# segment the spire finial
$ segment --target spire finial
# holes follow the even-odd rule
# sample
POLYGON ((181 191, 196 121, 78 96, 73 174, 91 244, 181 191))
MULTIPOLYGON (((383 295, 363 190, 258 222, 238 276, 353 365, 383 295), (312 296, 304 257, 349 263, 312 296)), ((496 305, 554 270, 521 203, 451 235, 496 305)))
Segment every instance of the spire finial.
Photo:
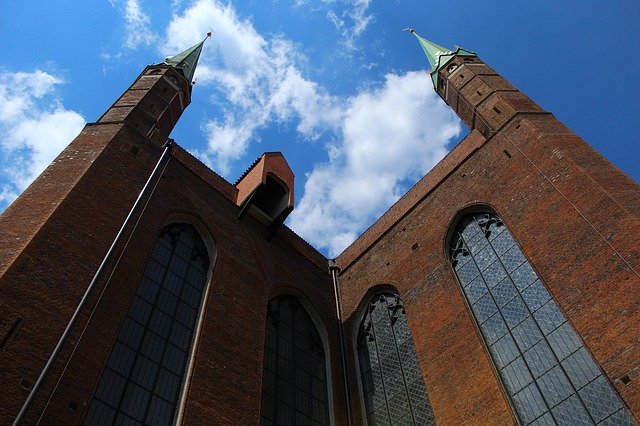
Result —
POLYGON ((205 38, 200 42, 179 54, 175 56, 167 58, 164 62, 164 64, 169 65, 181 72, 190 84, 192 84, 195 71, 204 43, 207 39, 211 37, 214 32, 212 30, 207 33, 205 38))

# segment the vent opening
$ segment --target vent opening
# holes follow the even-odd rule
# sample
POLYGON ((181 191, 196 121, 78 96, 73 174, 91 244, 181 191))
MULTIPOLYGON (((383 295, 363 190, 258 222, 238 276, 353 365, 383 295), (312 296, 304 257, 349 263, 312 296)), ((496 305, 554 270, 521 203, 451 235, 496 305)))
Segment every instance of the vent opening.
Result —
POLYGON ((254 200, 254 206, 271 219, 275 219, 287 206, 288 200, 288 191, 283 185, 270 176, 267 176, 265 185, 260 189, 258 191, 254 200))

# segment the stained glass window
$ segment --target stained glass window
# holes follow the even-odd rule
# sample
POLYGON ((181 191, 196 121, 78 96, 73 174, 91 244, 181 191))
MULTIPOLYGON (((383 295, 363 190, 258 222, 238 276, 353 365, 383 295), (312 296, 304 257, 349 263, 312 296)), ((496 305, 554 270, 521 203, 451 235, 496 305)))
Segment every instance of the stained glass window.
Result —
POLYGON ((157 240, 123 322, 85 419, 85 425, 138 424, 169 425, 173 423, 178 404, 209 265, 209 258, 203 241, 193 226, 185 224, 173 224, 164 228, 157 240))
POLYGON ((463 219, 457 229, 451 244, 451 260, 461 285, 505 387, 522 424, 601 424, 634 425, 633 420, 620 398, 561 311, 498 216, 491 213, 477 213, 463 219))
POLYGON ((358 353, 362 387, 364 395, 365 407, 368 423, 372 425, 431 425, 435 423, 411 334, 408 325, 402 301, 398 295, 384 292, 375 296, 368 305, 360 326, 358 338, 358 353))
POLYGON ((326 425, 330 423, 329 418, 326 369, 324 348, 317 329, 308 313, 296 297, 289 295, 282 295, 271 300, 268 307, 265 342, 261 412, 261 425, 326 425))

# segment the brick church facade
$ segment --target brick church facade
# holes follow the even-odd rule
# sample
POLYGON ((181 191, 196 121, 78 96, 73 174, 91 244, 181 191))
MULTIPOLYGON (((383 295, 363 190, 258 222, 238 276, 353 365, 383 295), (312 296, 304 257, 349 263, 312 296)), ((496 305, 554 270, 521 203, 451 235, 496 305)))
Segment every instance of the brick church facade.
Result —
POLYGON ((232 185, 168 138, 190 99, 193 74, 203 43, 159 64, 147 68, 97 122, 89 125, 0 217, 0 424, 88 424, 609 424, 632 425, 640 419, 640 196, 639 186, 468 50, 449 51, 417 36, 430 62, 435 90, 469 127, 471 133, 335 260, 327 259, 283 224, 294 203, 294 176, 281 153, 265 153, 232 185))

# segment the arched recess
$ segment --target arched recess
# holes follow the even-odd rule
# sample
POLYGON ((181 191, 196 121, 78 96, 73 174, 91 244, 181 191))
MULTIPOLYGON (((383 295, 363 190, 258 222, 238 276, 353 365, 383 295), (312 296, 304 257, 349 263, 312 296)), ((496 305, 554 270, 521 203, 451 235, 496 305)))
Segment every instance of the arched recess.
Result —
POLYGON ((266 320, 261 405, 261 425, 300 424, 335 425, 332 384, 330 347, 327 330, 317 311, 307 298, 297 289, 288 287, 279 289, 273 293, 268 303, 266 320), (293 311, 293 322, 287 321, 285 311, 293 311), (318 358, 322 358, 323 369, 319 370, 318 358), (290 390, 289 394, 282 394, 281 390, 290 390), (321 408, 322 401, 326 405, 326 409, 321 408), (324 382, 324 391, 319 385, 324 382))
POLYGON ((485 207, 468 209, 455 224, 449 240, 448 253, 453 269, 506 392, 521 424, 635 424, 616 392, 542 282, 498 214, 485 207))
POLYGON ((192 216, 179 214, 168 217, 157 237, 122 323, 85 418, 85 424, 97 425, 118 423, 167 425, 179 422, 180 414, 202 318, 203 307, 207 298, 215 254, 213 239, 201 222, 192 216))
POLYGON ((435 422, 415 348, 411 332, 408 325, 403 303, 398 292, 393 286, 387 284, 372 287, 366 294, 356 312, 352 338, 356 348, 355 354, 363 419, 369 424, 404 424, 429 425, 435 422))

